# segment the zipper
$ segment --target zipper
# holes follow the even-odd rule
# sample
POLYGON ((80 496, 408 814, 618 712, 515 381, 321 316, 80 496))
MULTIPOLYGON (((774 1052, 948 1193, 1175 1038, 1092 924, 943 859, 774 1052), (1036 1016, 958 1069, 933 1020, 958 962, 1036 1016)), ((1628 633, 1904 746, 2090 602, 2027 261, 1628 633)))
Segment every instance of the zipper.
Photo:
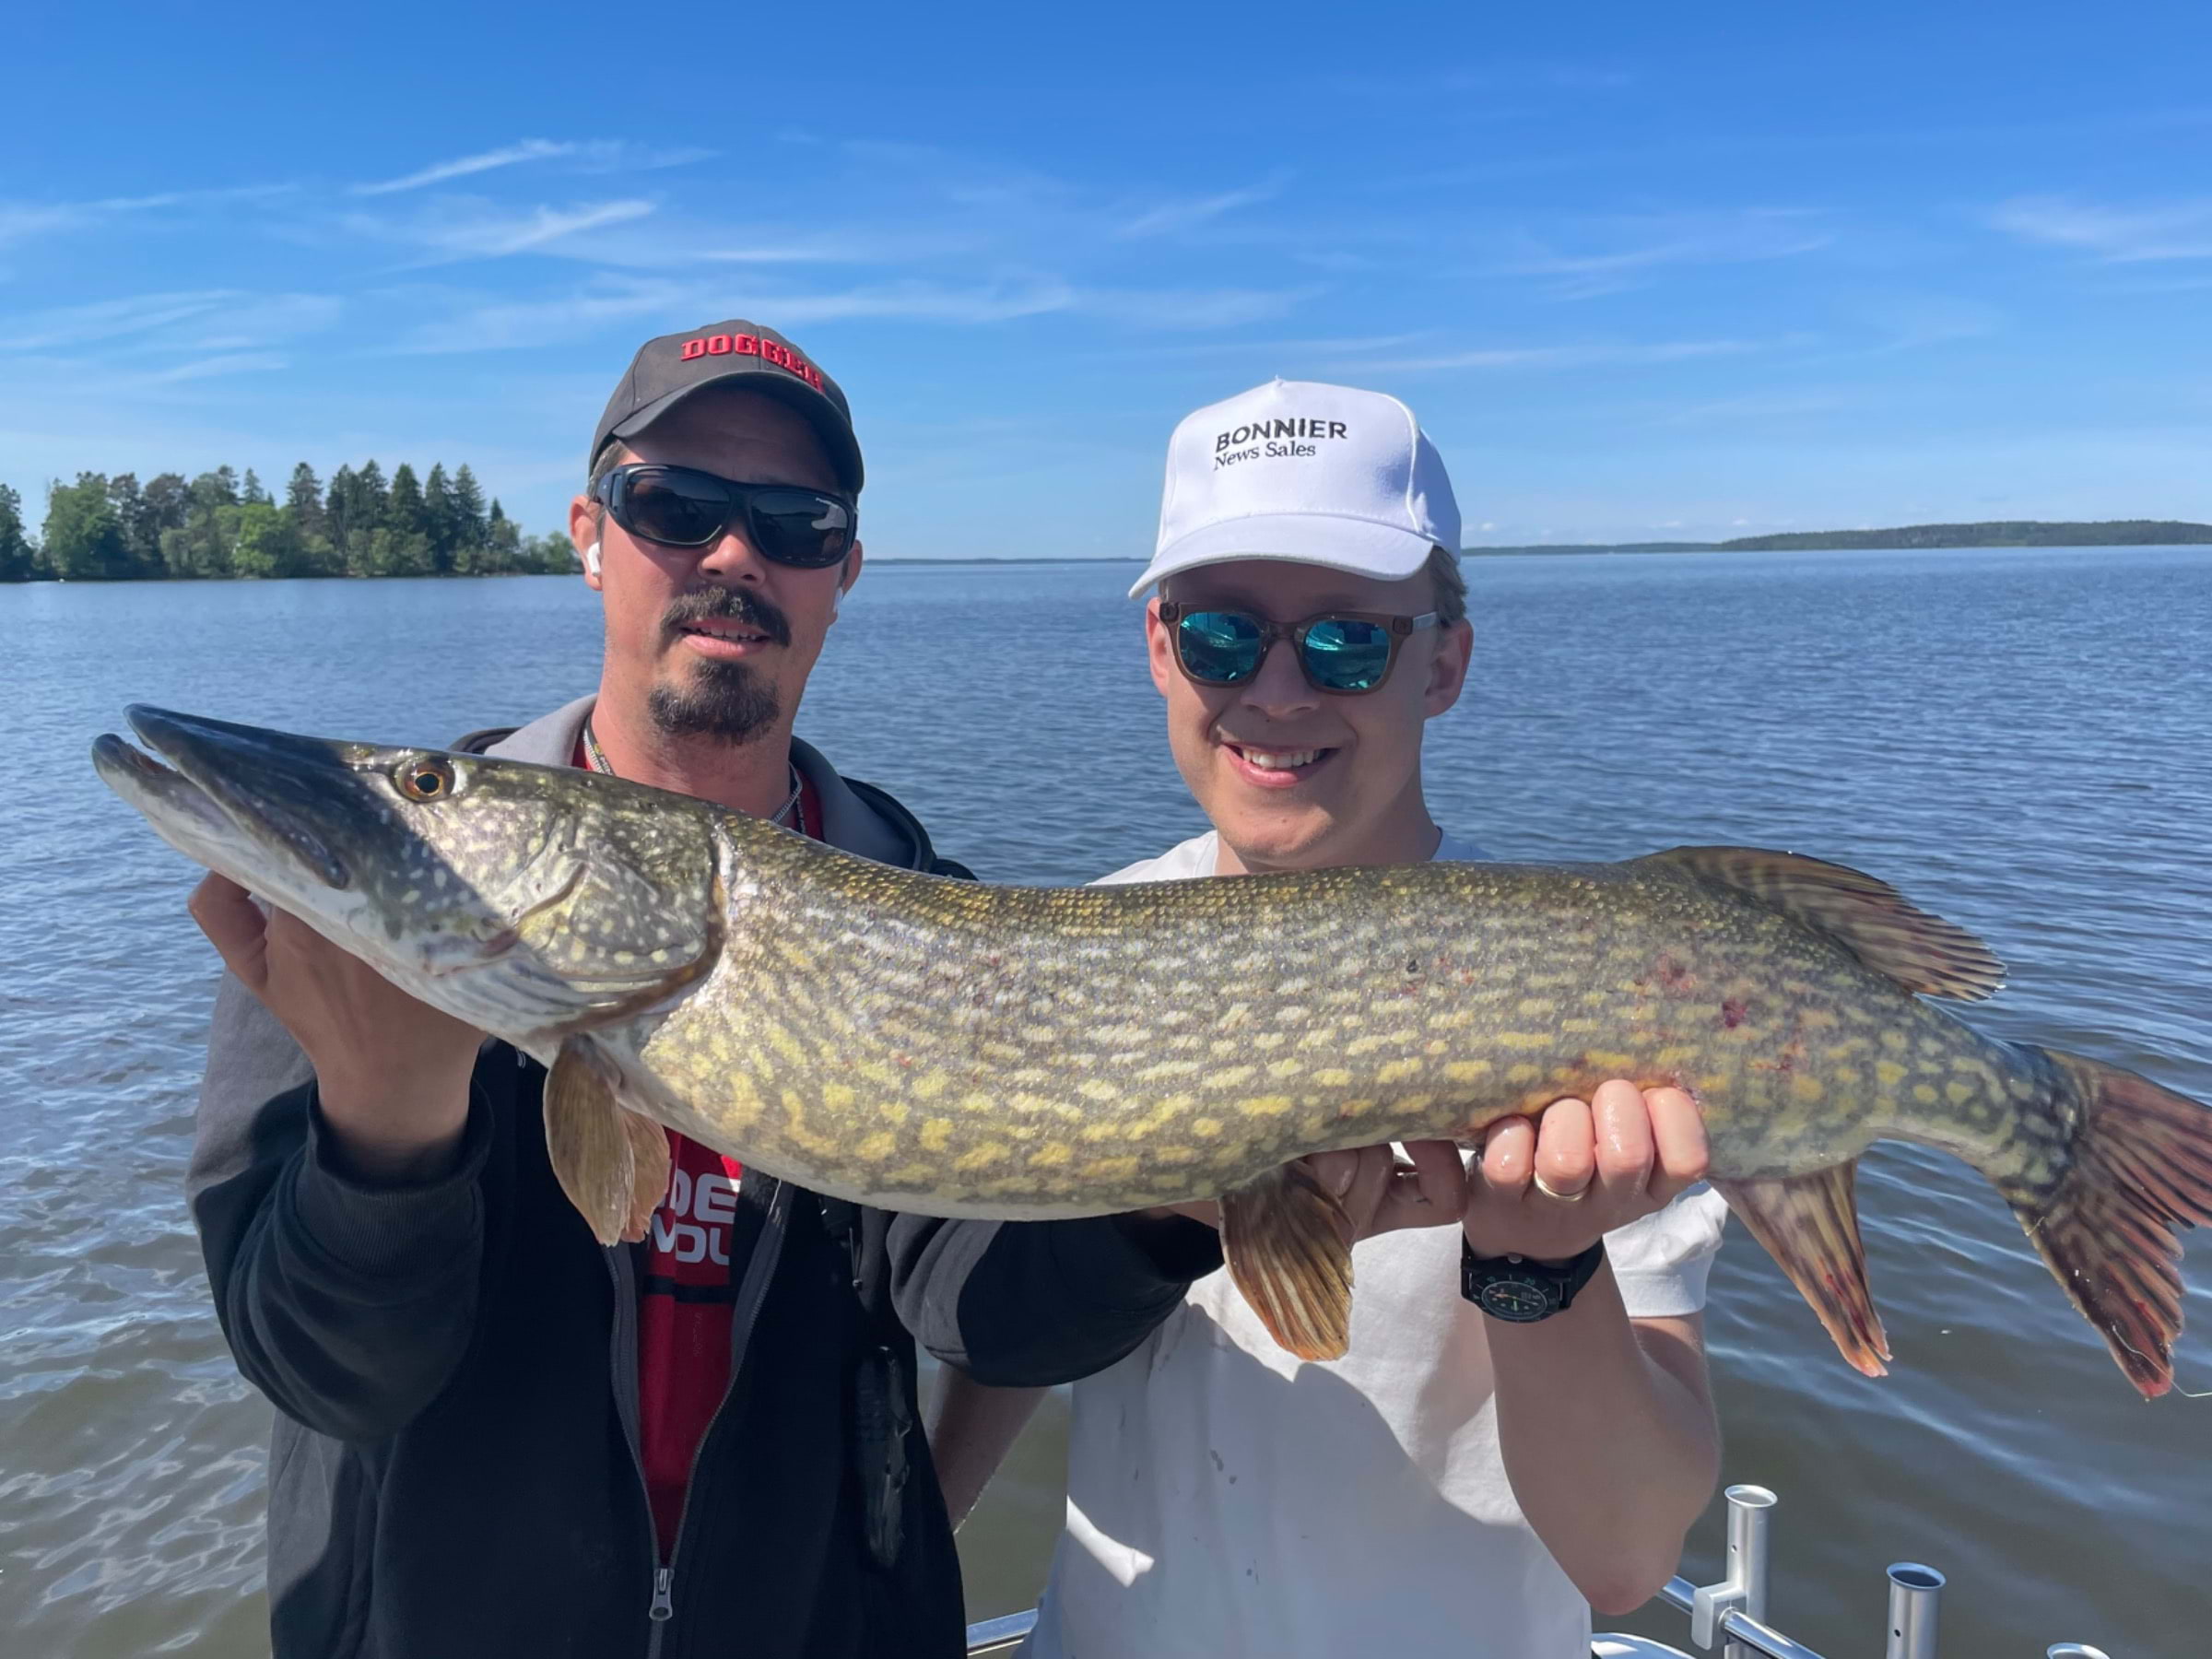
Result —
POLYGON ((632 1260, 629 1247, 614 1246, 607 1253, 618 1296, 613 1338, 618 1410, 645 1505, 655 1571, 648 1616, 650 1630, 646 1659, 659 1659, 665 1631, 673 1616, 673 1579, 696 1486, 700 1458, 733 1395, 750 1335, 781 1252, 786 1228, 792 1189, 780 1180, 773 1190, 733 1309, 733 1331, 730 1377, 723 1396, 695 1448, 687 1475, 685 1500, 665 1564, 661 1563, 659 1538, 641 1453, 636 1380, 637 1359, 635 1273, 622 1270, 632 1260))
POLYGON ((618 1418, 644 1505, 651 1559, 654 1566, 653 1589, 648 1612, 650 1632, 646 1659, 659 1659, 665 1625, 674 1616, 671 1596, 672 1567, 661 1565, 660 1546, 641 1452, 641 1413, 636 1373, 639 1356, 637 1335, 637 1287, 634 1262, 629 1246, 614 1245, 602 1251, 614 1288, 614 1306, 610 1332, 610 1371, 618 1418))

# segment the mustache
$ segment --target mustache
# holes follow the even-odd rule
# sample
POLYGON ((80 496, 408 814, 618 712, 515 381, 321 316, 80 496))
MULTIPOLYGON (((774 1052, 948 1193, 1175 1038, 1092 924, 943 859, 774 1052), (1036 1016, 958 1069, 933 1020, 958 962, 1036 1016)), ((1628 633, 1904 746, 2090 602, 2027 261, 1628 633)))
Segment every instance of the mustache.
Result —
POLYGON ((681 594, 667 606, 663 618, 665 634, 672 636, 682 629, 714 620, 734 621, 760 631, 780 645, 789 646, 792 638, 789 619, 776 605, 747 591, 708 585, 681 594))

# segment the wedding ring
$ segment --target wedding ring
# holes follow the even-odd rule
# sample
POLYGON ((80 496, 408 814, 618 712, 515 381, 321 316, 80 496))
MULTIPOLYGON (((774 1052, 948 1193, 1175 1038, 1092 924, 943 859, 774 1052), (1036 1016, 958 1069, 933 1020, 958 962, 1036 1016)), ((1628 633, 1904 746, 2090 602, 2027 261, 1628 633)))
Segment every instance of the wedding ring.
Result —
POLYGON ((1533 1180, 1536 1188, 1549 1197, 1563 1203, 1579 1203, 1587 1195, 1588 1185, 1571 1193, 1559 1192, 1549 1185, 1539 1173, 1534 1175, 1533 1180))

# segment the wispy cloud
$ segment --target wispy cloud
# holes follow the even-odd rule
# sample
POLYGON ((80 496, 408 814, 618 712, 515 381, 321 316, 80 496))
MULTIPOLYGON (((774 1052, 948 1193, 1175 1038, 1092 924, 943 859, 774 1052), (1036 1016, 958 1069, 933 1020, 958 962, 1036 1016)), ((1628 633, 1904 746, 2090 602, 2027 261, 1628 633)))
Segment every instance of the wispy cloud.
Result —
POLYGON ((1590 367, 1660 365, 1705 359, 1740 356, 1771 350, 1784 345, 1804 343, 1798 337, 1781 340, 1720 339, 1644 343, 1612 343, 1494 347, 1395 359, 1360 359, 1360 366, 1370 371, 1406 373, 1459 370, 1503 371, 1578 369, 1590 367))
POLYGON ((349 214, 342 221, 344 228, 358 234, 415 245, 444 259, 498 258, 540 249, 588 230, 645 218, 656 210, 653 202, 633 198, 556 207, 542 206, 519 210, 472 198, 441 202, 425 213, 404 218, 384 218, 366 213, 349 214))
POLYGON ((288 370, 291 359, 276 352, 219 352, 153 368, 128 357, 100 358, 29 355, 0 358, 0 398, 12 406, 32 397, 48 406, 59 401, 78 408, 104 409, 112 417, 119 406, 152 403, 177 406, 205 405, 208 394, 200 389, 205 382, 288 370))
POLYGON ((1640 216, 1600 221, 1583 229, 1586 239, 1614 243, 1601 251, 1567 252, 1548 241, 1524 233, 1515 252, 1488 268, 1485 275, 1546 278, 1554 298, 1580 299, 1623 291, 1645 284, 1665 267, 1765 261, 1808 253, 1830 245, 1835 238, 1810 208, 1761 209, 1736 212, 1640 216))
POLYGON ((608 278, 572 294, 542 300, 468 303, 447 318, 419 325, 403 338, 397 349, 409 353, 453 353, 513 348, 567 342, 616 324, 682 326, 712 316, 753 314, 792 327, 818 322, 864 318, 904 317, 956 324, 983 324, 1071 308, 1078 296, 1067 285, 1051 281, 961 288, 918 281, 810 293, 765 289, 747 292, 725 281, 608 278))
POLYGON ((2204 198, 2131 207, 2112 207, 2059 196, 2019 197, 2000 206, 1988 216, 1991 225, 2030 241, 2081 249, 2112 264, 2212 258, 2212 199, 2204 198))
POLYGON ((276 184, 178 191, 138 196, 120 196, 61 203, 0 202, 0 245, 45 234, 82 229, 135 214, 173 207, 265 200, 297 194, 294 185, 276 184))
POLYGON ((405 353, 454 353, 515 348, 569 341, 619 324, 678 327, 712 316, 752 315, 794 328, 829 322, 895 318, 965 326, 989 325, 1053 313, 1078 313, 1144 329, 1194 331, 1232 327, 1284 316, 1311 292, 1235 288, 1154 290, 1088 287, 1049 275, 970 285, 917 279, 817 290, 734 285, 726 277, 709 280, 609 276, 568 295, 518 301, 470 300, 440 320, 418 324, 395 347, 405 353))
POLYGON ((238 352, 194 359, 144 375, 142 383, 148 386, 164 386, 220 376, 277 371, 288 367, 288 359, 277 354, 262 352, 238 352))
POLYGON ((1122 240, 1144 239, 1189 229, 1245 207, 1278 197, 1288 180, 1284 174, 1261 184, 1205 196, 1162 203, 1121 225, 1115 233, 1122 240))
POLYGON ((1100 316, 1148 328, 1192 330, 1228 328, 1281 318, 1324 291, 1319 288, 1282 289, 1224 288, 1217 289, 1094 289, 1079 294, 1076 308, 1100 316))
POLYGON ((261 295, 229 289, 164 292, 0 316, 0 351, 26 352, 65 349, 127 338, 164 349, 202 352, 233 352, 331 325, 342 311, 342 301, 332 296, 300 294, 261 295))
POLYGON ((1653 423, 1665 426, 1746 423, 1757 427, 1775 420, 1831 414, 1858 406, 1864 398, 1838 391, 1813 390, 1799 392, 1769 392, 1690 403, 1671 403, 1653 413, 1653 423))
POLYGON ((493 150, 439 162, 401 177, 354 186, 355 194, 373 195, 409 191, 510 166, 573 154, 577 145, 537 139, 528 139, 493 150))
POLYGON ((355 185, 355 194, 376 195, 412 191, 516 165, 550 160, 570 160, 586 171, 612 171, 678 166, 709 158, 716 152, 699 148, 653 150, 619 141, 559 141, 525 139, 500 148, 438 162, 401 177, 355 185))
POLYGON ((97 217, 85 206, 77 205, 17 205, 0 204, 0 245, 74 228, 97 217))
POLYGON ((131 335, 205 316, 232 297, 229 289, 202 292, 160 293, 41 311, 0 318, 0 351, 32 351, 63 348, 131 335))
POLYGON ((106 198, 86 205, 92 209, 100 212, 127 213, 176 206, 259 201, 292 196, 299 193, 299 186, 288 183, 207 188, 161 193, 143 196, 106 198))

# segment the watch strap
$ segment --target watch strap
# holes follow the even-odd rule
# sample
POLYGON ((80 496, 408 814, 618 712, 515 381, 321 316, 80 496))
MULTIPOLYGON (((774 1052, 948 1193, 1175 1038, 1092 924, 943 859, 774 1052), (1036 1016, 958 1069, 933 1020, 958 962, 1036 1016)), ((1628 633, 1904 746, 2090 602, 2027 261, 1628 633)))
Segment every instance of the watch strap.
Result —
POLYGON ((1512 1254, 1485 1257, 1477 1255, 1462 1231, 1461 1289, 1463 1297, 1488 1314, 1510 1323, 1534 1323, 1570 1308, 1576 1294, 1590 1281, 1606 1256, 1603 1238, 1577 1255, 1560 1263, 1541 1262, 1512 1254))

